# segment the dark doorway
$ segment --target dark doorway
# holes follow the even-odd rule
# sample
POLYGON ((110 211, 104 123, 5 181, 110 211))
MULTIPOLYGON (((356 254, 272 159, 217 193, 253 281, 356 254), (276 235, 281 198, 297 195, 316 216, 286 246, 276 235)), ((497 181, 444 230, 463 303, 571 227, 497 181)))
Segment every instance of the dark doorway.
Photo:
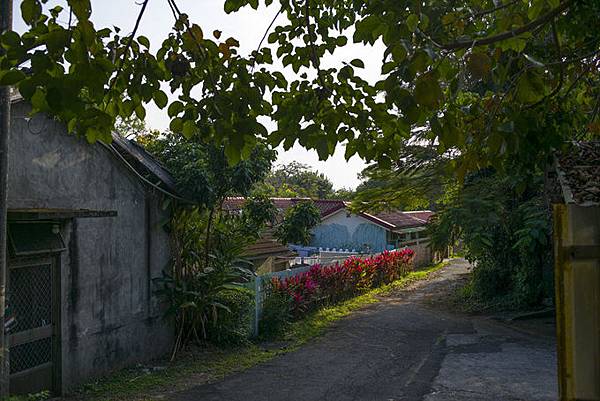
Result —
POLYGON ((10 224, 10 236, 12 256, 9 262, 9 274, 7 306, 7 318, 13 322, 8 328, 10 375, 10 394, 30 394, 45 391, 57 393, 60 388, 60 293, 58 261, 63 242, 56 225, 44 223, 10 224))

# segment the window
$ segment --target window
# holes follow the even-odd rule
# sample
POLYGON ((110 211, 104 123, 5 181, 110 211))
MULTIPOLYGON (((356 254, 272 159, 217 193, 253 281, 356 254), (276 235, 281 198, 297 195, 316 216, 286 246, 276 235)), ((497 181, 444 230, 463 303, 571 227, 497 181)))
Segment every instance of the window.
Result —
POLYGON ((60 227, 58 223, 47 222, 39 223, 13 223, 9 224, 9 237, 12 256, 26 256, 57 252, 61 251, 66 248, 63 240, 60 234, 60 227))

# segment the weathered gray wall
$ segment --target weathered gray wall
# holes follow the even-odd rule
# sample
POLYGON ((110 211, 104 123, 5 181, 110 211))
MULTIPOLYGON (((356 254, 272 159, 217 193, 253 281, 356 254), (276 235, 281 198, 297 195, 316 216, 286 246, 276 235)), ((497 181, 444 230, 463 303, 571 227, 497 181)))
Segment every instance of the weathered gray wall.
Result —
POLYGON ((117 217, 81 218, 63 222, 63 232, 68 250, 61 255, 62 341, 62 376, 64 389, 90 378, 133 363, 147 360, 162 355, 169 350, 172 340, 172 328, 163 320, 160 305, 153 292, 152 278, 159 277, 169 258, 168 237, 159 225, 161 214, 158 196, 151 193, 131 171, 99 144, 91 145, 84 140, 68 135, 60 124, 41 116, 28 121, 27 105, 22 102, 13 105, 13 127, 10 144, 9 208, 47 208, 117 210, 117 217))

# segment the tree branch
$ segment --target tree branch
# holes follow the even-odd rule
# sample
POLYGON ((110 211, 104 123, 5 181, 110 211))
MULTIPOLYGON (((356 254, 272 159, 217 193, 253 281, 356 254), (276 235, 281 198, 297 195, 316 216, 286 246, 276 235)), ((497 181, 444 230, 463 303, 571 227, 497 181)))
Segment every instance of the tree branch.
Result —
POLYGON ((512 91, 516 87, 516 83, 520 77, 524 72, 524 70, 521 70, 515 74, 509 83, 507 88, 500 98, 498 103, 496 104, 492 113, 489 119, 489 123, 486 127, 488 131, 491 129, 491 125, 495 119, 505 99, 512 91))
POLYGON ((257 47, 256 51, 259 51, 262 46, 263 43, 279 15, 284 11, 283 5, 275 15, 271 22, 264 33, 257 47))
MULTIPOLYGON (((546 96, 531 105, 526 107, 525 109, 531 109, 536 107, 555 95, 559 92, 562 87, 564 83, 564 64, 559 64, 560 71, 560 75, 559 82, 555 88, 546 96)), ((556 26, 555 21, 552 21, 552 33, 555 44, 557 51, 558 58, 561 59, 562 55, 560 43, 556 26)))
POLYGON ((140 24, 142 18, 148 4, 149 0, 144 0, 142 6, 135 23, 133 31, 129 37, 121 59, 120 58, 119 63, 115 77, 112 82, 109 88, 109 95, 110 97, 110 92, 114 87, 118 78, 122 72, 124 63, 128 53, 131 47, 136 34, 140 24))
POLYGON ((70 45, 72 40, 73 31, 72 28, 73 12, 71 7, 69 7, 69 18, 68 22, 69 38, 67 43, 70 45))
MULTIPOLYGON (((213 76, 208 62, 208 58, 204 50, 200 44, 201 38, 198 38, 195 33, 191 28, 189 21, 185 20, 185 27, 193 39, 200 54, 206 61, 206 71, 208 79, 213 88, 214 93, 218 92, 218 87, 217 82, 213 76)), ((174 15, 176 22, 182 15, 182 13, 176 4, 175 0, 167 0, 170 6, 174 15)), ((223 115, 218 105, 214 102, 214 107, 218 115, 221 116, 223 115)))
POLYGON ((520 2, 522 0, 514 0, 507 3, 485 10, 483 10, 472 15, 473 18, 478 18, 501 10, 507 8, 520 2))
POLYGON ((575 134, 575 138, 580 141, 589 130, 590 125, 594 122, 600 110, 600 92, 599 92, 596 98, 596 102, 593 109, 592 108, 592 113, 588 122, 581 130, 581 131, 575 134))
POLYGON ((444 50, 449 50, 451 51, 487 45, 491 44, 519 36, 547 23, 551 21, 556 16, 569 8, 573 4, 575 0, 567 0, 554 9, 545 14, 539 18, 528 23, 518 28, 495 35, 479 39, 475 39, 471 41, 460 41, 444 44, 437 44, 437 46, 444 50))
MULTIPOLYGON (((260 47, 261 48, 263 43, 270 31, 276 20, 283 11, 285 9, 284 8, 283 5, 275 15, 271 22, 264 33, 256 49, 256 52, 260 51, 260 47)), ((254 69, 255 65, 252 66, 252 72, 254 69)))
POLYGON ((581 61, 587 58, 600 54, 600 49, 598 49, 591 52, 585 54, 581 56, 575 57, 570 59, 547 63, 546 66, 563 65, 581 61))
POLYGON ((561 97, 561 102, 565 100, 566 98, 570 93, 576 86, 579 81, 587 74, 590 73, 591 69, 592 69, 592 65, 587 65, 587 67, 583 69, 583 70, 572 82, 569 86, 566 91, 561 97))
POLYGON ((309 44, 311 48, 311 52, 313 64, 314 64, 317 71, 318 78, 322 88, 330 93, 331 92, 327 87, 324 81, 320 67, 319 59, 316 53, 315 45, 310 23, 310 0, 305 0, 305 15, 306 25, 309 37, 309 44))

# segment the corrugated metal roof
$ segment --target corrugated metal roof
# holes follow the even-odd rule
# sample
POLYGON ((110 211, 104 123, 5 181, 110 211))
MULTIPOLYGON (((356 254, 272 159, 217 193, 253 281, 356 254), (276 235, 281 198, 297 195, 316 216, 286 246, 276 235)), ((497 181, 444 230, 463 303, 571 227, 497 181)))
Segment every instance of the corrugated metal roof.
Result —
POLYGON ((134 162, 132 165, 140 174, 144 175, 144 173, 149 172, 164 184, 166 188, 173 192, 176 192, 176 184, 168 170, 140 145, 134 141, 125 138, 113 131, 112 138, 112 144, 122 155, 134 162))

